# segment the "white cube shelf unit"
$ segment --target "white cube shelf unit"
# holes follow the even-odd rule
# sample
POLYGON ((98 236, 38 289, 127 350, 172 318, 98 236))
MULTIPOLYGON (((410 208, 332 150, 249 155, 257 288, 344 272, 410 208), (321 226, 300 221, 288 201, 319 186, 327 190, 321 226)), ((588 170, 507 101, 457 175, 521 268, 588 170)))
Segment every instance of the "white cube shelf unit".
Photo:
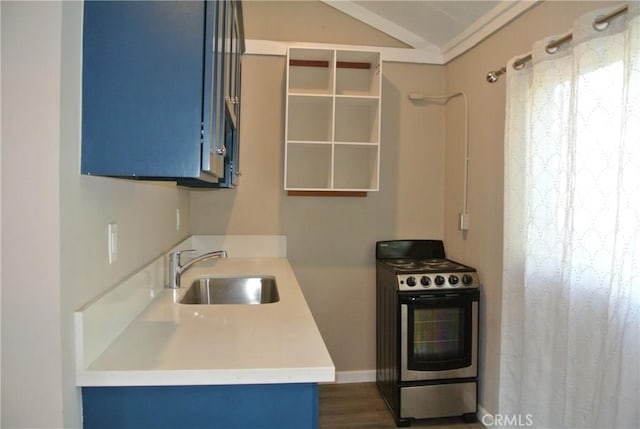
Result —
POLYGON ((381 95, 381 61, 380 52, 315 48, 292 47, 288 49, 285 143, 285 189, 291 194, 362 195, 379 189, 381 95))

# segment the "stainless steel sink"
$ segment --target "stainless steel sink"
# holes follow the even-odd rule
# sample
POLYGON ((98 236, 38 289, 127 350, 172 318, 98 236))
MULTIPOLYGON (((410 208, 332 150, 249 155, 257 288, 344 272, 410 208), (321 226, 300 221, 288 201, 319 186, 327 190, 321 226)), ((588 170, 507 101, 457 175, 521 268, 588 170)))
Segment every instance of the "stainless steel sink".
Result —
POLYGON ((270 276, 254 276, 252 277, 211 277, 199 279, 193 282, 180 302, 182 304, 265 304, 279 302, 279 295, 276 283, 275 278, 270 276))

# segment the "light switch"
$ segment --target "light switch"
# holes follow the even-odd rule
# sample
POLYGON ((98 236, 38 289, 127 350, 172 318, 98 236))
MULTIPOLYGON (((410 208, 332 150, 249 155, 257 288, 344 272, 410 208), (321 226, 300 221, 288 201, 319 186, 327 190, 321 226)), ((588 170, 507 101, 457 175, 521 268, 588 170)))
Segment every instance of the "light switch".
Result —
POLYGON ((108 232, 107 230, 108 238, 108 261, 110 265, 117 261, 118 251, 117 223, 109 223, 108 226, 108 232))

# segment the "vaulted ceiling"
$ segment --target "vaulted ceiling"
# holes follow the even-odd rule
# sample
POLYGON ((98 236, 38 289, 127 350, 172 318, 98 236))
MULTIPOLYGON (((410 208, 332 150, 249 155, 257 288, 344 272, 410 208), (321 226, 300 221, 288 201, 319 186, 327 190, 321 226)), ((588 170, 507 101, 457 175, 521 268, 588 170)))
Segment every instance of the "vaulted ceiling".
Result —
POLYGON ((420 0, 320 0, 323 2, 393 37, 435 59, 441 56, 441 62, 446 62, 468 49, 535 4, 536 1, 526 0, 469 1, 457 0, 442 1, 420 0))
POLYGON ((469 49, 536 4, 539 0, 350 0, 310 0, 266 1, 245 0, 244 3, 248 53, 283 55, 286 51, 286 47, 297 44, 348 44, 352 46, 375 46, 379 48, 384 60, 437 64, 444 64, 469 49), (339 36, 348 36, 346 41, 338 40, 339 36))

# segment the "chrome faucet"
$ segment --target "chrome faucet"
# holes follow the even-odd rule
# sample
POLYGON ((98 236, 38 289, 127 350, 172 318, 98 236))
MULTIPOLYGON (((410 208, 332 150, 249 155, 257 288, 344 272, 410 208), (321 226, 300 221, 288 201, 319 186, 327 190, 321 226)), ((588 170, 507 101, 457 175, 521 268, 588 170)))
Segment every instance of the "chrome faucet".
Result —
POLYGON ((196 250, 177 250, 170 253, 169 258, 169 284, 165 287, 172 289, 176 289, 180 287, 180 280, 182 273, 183 273, 195 264, 211 259, 226 258, 228 253, 224 250, 209 252, 193 259, 183 265, 180 264, 180 255, 185 252, 190 252, 196 250))

